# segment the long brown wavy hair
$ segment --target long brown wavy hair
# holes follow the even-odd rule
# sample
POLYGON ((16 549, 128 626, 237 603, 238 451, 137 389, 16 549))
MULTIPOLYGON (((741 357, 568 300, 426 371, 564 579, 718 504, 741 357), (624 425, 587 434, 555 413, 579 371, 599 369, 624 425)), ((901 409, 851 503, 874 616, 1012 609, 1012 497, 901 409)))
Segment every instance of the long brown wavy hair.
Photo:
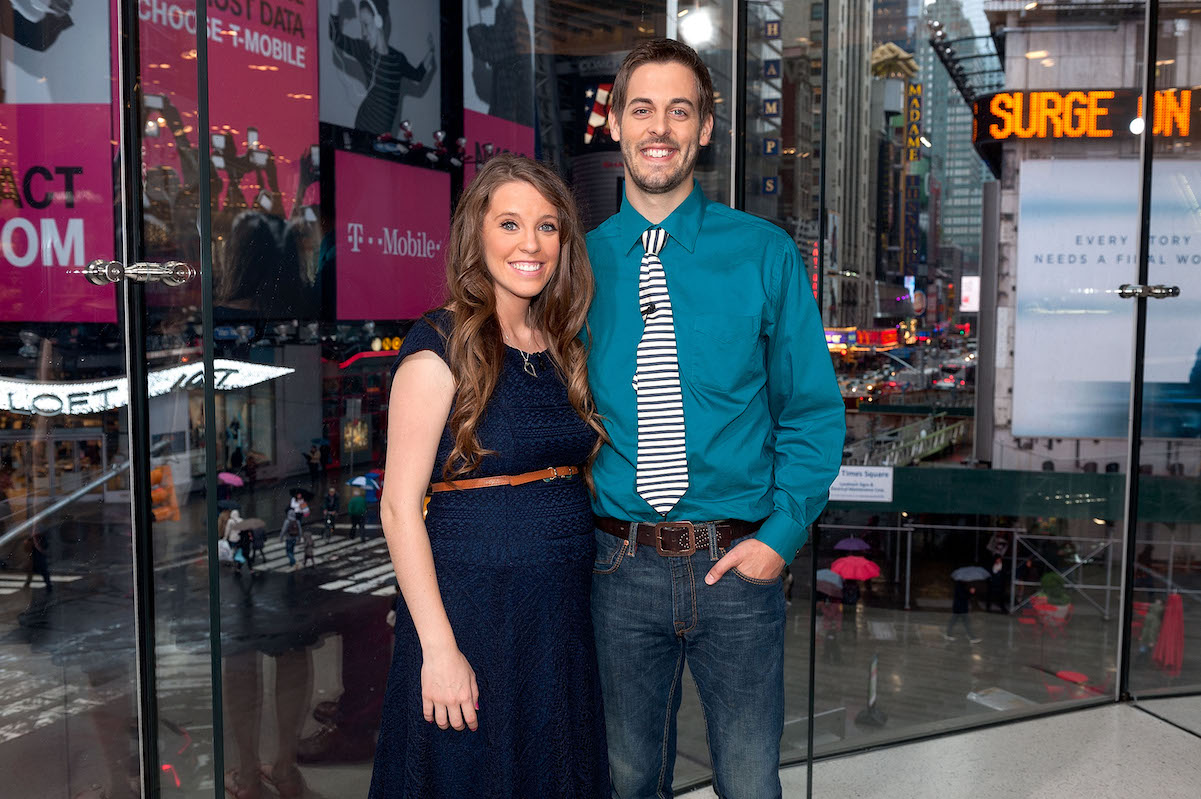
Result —
POLYGON ((587 348, 580 335, 590 342, 586 316, 595 290, 583 232, 573 194, 561 178, 548 166, 528 158, 506 153, 489 159, 467 186, 455 211, 445 255, 450 314, 454 324, 447 335, 447 357, 456 385, 455 404, 448 423, 455 441, 442 473, 449 480, 478 469, 484 456, 492 453, 480 445, 476 432, 482 414, 497 385, 506 353, 496 309, 495 287, 484 258, 483 225, 493 195, 500 186, 521 180, 533 186, 557 210, 560 247, 558 266, 544 289, 531 301, 530 323, 546 336, 549 356, 567 388, 568 399, 576 412, 600 437, 592 453, 594 457, 606 435, 587 386, 587 348))

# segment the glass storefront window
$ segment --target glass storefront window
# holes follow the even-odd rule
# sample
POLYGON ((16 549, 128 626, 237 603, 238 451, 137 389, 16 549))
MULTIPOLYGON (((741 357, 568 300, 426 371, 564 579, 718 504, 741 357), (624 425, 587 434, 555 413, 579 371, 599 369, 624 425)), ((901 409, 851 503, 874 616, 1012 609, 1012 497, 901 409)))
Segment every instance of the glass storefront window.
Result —
MULTIPOLYGON (((397 593, 379 516, 392 364, 414 320, 444 299, 442 250, 456 200, 485 160, 507 150, 547 160, 571 183, 589 229, 618 210, 623 190, 621 152, 606 128, 613 79, 623 57, 639 40, 666 35, 694 45, 713 74, 717 104, 714 133, 696 174, 708 197, 757 215, 789 233, 803 257, 847 410, 843 470, 811 543, 789 567, 785 762, 1116 698, 1122 689, 1150 703, 1201 685, 1196 603, 1201 597, 1201 435, 1195 295, 1198 98, 1196 3, 1163 5, 1156 27, 1149 285, 1179 286, 1181 297, 1147 300, 1145 346, 1135 340, 1136 306, 1117 287, 1138 282, 1140 77, 1146 61, 1142 5, 880 0, 667 0, 586 5, 568 0, 341 0, 113 3, 16 3, 0 31, 0 302, 0 612, 11 631, 0 647, 0 773, 25 774, 23 751, 67 751, 59 769, 38 773, 30 791, 136 796, 137 718, 153 711, 162 755, 155 776, 166 795, 254 794, 263 761, 279 794, 366 795, 393 639, 388 617, 397 593), (91 259, 121 261, 136 242, 130 261, 189 263, 205 274, 180 286, 146 282, 132 350, 122 288, 90 286, 80 273, 91 259), (120 5, 136 6, 140 48, 138 144, 122 132, 117 65, 120 5), (144 530, 131 514, 133 438, 146 435, 152 509, 144 530), (144 352, 146 418, 129 422, 125 352, 144 352), (279 530, 303 498, 314 560, 289 552, 279 530), (151 651, 153 685, 136 693, 134 641, 151 651), (1130 438, 1132 384, 1142 387, 1141 430, 1130 438), (138 583, 131 563, 149 554, 150 583, 138 583), (1138 481, 1136 514, 1126 502, 1129 480, 1138 481), (854 578, 846 557, 869 562, 854 578)), ((711 778, 703 712, 685 675, 675 776, 680 791, 711 778)))

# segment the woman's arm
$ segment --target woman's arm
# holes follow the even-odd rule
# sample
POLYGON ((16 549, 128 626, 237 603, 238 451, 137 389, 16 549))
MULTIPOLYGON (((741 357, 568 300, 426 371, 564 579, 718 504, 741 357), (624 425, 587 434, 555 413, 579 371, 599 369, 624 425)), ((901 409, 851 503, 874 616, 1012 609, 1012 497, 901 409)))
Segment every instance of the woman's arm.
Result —
POLYGON ((423 710, 426 721, 436 721, 440 728, 477 729, 476 709, 479 694, 474 672, 459 649, 439 593, 430 541, 423 520, 424 498, 434 466, 437 449, 453 401, 454 381, 447 365, 434 352, 422 351, 406 357, 396 372, 390 394, 387 455, 387 474, 381 498, 381 521, 399 586, 419 636, 423 659, 421 675, 423 710))

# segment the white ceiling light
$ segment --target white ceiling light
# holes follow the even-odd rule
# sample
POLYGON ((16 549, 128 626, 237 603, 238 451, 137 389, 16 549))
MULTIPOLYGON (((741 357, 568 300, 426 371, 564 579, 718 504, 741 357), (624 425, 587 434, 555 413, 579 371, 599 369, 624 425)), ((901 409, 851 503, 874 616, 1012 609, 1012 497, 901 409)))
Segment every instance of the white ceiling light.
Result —
POLYGON ((700 8, 679 19, 678 29, 681 37, 684 42, 695 48, 708 44, 713 40, 715 32, 710 10, 706 8, 700 8))

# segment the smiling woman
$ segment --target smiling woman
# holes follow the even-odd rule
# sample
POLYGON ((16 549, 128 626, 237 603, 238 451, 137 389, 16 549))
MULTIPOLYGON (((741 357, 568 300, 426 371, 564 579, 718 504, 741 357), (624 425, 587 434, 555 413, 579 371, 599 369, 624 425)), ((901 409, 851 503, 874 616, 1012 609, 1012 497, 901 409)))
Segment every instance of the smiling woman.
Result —
POLYGON ((384 483, 381 518, 402 597, 396 608, 396 643, 370 796, 475 796, 482 784, 495 796, 607 797, 607 763, 589 601, 589 567, 594 554, 591 510, 584 481, 575 478, 595 449, 601 429, 586 390, 584 348, 578 337, 591 295, 591 279, 576 210, 566 187, 548 167, 525 158, 503 154, 485 165, 465 191, 453 221, 446 261, 451 303, 419 320, 405 338, 390 395, 388 480, 384 483))

